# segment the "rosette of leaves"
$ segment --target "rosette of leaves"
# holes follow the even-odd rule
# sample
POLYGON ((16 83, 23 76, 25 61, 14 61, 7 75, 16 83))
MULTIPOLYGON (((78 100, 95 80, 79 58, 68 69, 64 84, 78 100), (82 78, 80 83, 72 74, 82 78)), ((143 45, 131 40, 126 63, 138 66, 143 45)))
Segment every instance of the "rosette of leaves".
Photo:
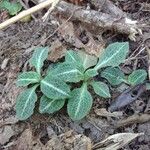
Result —
MULTIPOLYGON (((102 68, 101 76, 109 81, 113 85, 117 85, 126 80, 124 75, 118 67, 122 63, 124 62, 129 50, 129 46, 127 42, 117 42, 108 46, 104 51, 102 55, 98 58, 94 56, 88 55, 87 53, 80 51, 77 52, 72 50, 67 50, 65 57, 65 61, 49 67, 44 76, 41 73, 44 62, 48 55, 48 47, 43 47, 37 48, 34 52, 32 57, 30 60, 30 64, 34 67, 36 71, 25 72, 19 75, 17 82, 17 86, 27 86, 28 88, 18 96, 16 106, 16 110, 18 118, 22 120, 29 118, 33 113, 34 107, 37 100, 37 95, 36 93, 38 85, 42 94, 41 95, 39 106, 39 113, 47 113, 51 114, 59 110, 63 107, 66 102, 67 106, 67 111, 69 115, 72 120, 79 120, 85 117, 89 112, 92 106, 93 100, 92 96, 89 90, 89 87, 92 87, 95 93, 99 96, 105 98, 111 98, 109 87, 105 82, 98 81, 94 78, 102 68)), ((133 83, 133 79, 135 75, 134 74, 129 77, 129 82, 133 83)), ((138 80, 135 83, 137 84, 138 80)))

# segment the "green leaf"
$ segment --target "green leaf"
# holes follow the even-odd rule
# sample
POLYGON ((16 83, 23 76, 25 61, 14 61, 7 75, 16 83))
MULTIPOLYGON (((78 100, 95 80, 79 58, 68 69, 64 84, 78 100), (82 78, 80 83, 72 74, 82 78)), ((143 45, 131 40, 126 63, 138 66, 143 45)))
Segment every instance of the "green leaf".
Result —
POLYGON ((36 48, 33 54, 31 60, 30 58, 30 62, 31 66, 34 66, 35 67, 38 74, 40 74, 40 71, 43 65, 43 63, 46 59, 48 57, 48 53, 49 49, 48 47, 38 47, 40 48, 36 48))
POLYGON ((71 50, 67 51, 65 58, 65 61, 68 63, 72 63, 76 64, 76 65, 81 67, 82 65, 84 69, 84 71, 88 68, 92 66, 95 66, 97 62, 98 58, 92 55, 90 55, 82 51, 76 51, 71 50))
POLYGON ((96 65, 95 69, 97 70, 103 67, 111 66, 114 67, 119 65, 119 64, 124 62, 129 50, 129 46, 128 42, 117 42, 112 44, 111 44, 107 47, 99 58, 98 64, 96 65))
POLYGON ((97 75, 98 75, 98 74, 97 70, 93 69, 88 69, 84 74, 84 76, 85 80, 86 80, 97 75))
POLYGON ((92 55, 90 55, 82 51, 78 51, 78 54, 81 60, 82 64, 84 68, 84 70, 85 70, 90 67, 95 66, 97 64, 98 58, 92 55))
POLYGON ((35 92, 36 89, 38 85, 35 85, 34 87, 27 89, 24 91, 18 96, 15 109, 16 109, 16 114, 19 120, 24 120, 30 117, 33 113, 34 107, 35 107, 35 103, 37 100, 37 96, 35 92))
POLYGON ((31 71, 29 72, 25 72, 19 75, 17 81, 17 86, 26 86, 32 83, 38 83, 40 80, 40 75, 38 73, 31 71))
POLYGON ((146 81, 147 73, 146 71, 142 69, 139 69, 134 71, 128 76, 128 80, 129 84, 134 85, 136 85, 144 82, 145 79, 146 81))
POLYGON ((126 82, 124 73, 118 68, 115 68, 109 67, 107 68, 103 71, 101 73, 101 77, 106 78, 109 82, 111 85, 118 85, 122 83, 122 82, 126 82))
POLYGON ((4 9, 8 11, 10 15, 15 15, 22 9, 22 5, 18 2, 10 2, 7 0, 2 0, 0 3, 0 9, 4 9))
POLYGON ((50 99, 43 95, 41 98, 40 102, 40 106, 39 109, 40 113, 53 113, 59 110, 64 106, 65 102, 64 98, 63 100, 54 100, 50 99))
POLYGON ((70 50, 68 52, 67 50, 65 57, 65 61, 68 63, 73 63, 77 65, 81 65, 81 63, 82 65, 81 60, 76 51, 70 50))
POLYGON ((46 95, 48 98, 53 99, 64 99, 68 97, 69 97, 70 89, 68 85, 63 81, 57 78, 52 77, 52 76, 49 75, 47 76, 42 80, 41 81, 41 90, 45 96, 46 95))
POLYGON ((109 87, 107 86, 108 85, 102 82, 95 82, 95 81, 91 83, 92 86, 96 94, 102 97, 106 98, 110 98, 111 97, 109 89, 109 87))
POLYGON ((68 103, 67 107, 68 113, 72 120, 79 120, 86 116, 89 112, 92 106, 92 97, 90 93, 89 93, 87 89, 87 85, 85 83, 81 88, 75 89, 73 90, 71 94, 71 98, 68 101, 68 103))
POLYGON ((51 69, 48 74, 51 76, 56 77, 54 78, 58 78, 64 81, 69 82, 80 82, 78 81, 83 80, 84 76, 82 72, 81 73, 80 69, 77 69, 76 65, 71 63, 70 64, 68 63, 62 63, 60 64, 56 67, 55 68, 51 68, 51 69))
POLYGON ((146 90, 150 90, 150 83, 146 83, 146 90))

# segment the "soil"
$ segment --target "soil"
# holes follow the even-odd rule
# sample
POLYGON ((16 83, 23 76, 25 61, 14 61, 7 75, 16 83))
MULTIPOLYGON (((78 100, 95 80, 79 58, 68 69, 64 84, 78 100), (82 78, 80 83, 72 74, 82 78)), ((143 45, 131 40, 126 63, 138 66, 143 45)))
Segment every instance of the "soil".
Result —
MULTIPOLYGON (((108 100, 104 100, 94 95, 94 103, 92 109, 87 117, 80 121, 74 122, 69 118, 66 112, 66 108, 64 108, 57 113, 52 115, 44 114, 39 114, 37 109, 32 117, 25 121, 20 121, 16 118, 14 109, 17 96, 23 89, 16 86, 15 82, 17 77, 20 72, 31 69, 28 63, 28 61, 31 56, 33 49, 38 46, 49 46, 53 52, 49 59, 45 64, 46 65, 50 63, 59 62, 63 57, 66 49, 74 49, 87 48, 86 44, 88 40, 94 42, 95 49, 116 41, 128 41, 130 45, 130 53, 125 64, 121 66, 122 70, 127 74, 138 68, 146 69, 149 73, 149 62, 150 62, 148 54, 146 50, 150 50, 150 4, 148 0, 113 0, 113 3, 127 14, 131 18, 138 21, 142 30, 143 34, 136 36, 136 41, 131 41, 127 35, 120 34, 109 31, 104 32, 101 38, 97 39, 97 35, 91 34, 89 40, 84 32, 80 35, 80 41, 75 41, 74 35, 71 37, 72 34, 77 35, 80 30, 70 31, 67 34, 66 30, 63 30, 65 25, 71 27, 73 22, 69 21, 66 25, 61 17, 54 14, 50 15, 49 21, 44 22, 40 20, 45 11, 40 12, 35 14, 36 20, 33 19, 28 22, 19 22, 12 25, 5 29, 0 31, 0 150, 35 150, 33 149, 42 150, 52 149, 57 150, 65 149, 63 150, 90 150, 93 145, 101 141, 111 135, 118 133, 144 133, 144 135, 140 136, 121 149, 130 150, 150 150, 150 121, 149 117, 150 109, 150 95, 149 91, 144 92, 137 100, 112 116, 112 114, 102 113, 107 110, 112 100, 120 93, 121 87, 112 88, 112 98, 108 100), (120 120, 124 120, 132 116, 135 121, 118 125, 120 120), (57 29, 60 23, 64 23, 64 26, 58 31, 57 29), (137 119, 137 114, 140 119, 137 119), (100 114, 99 111, 103 111, 100 114), (142 51, 140 50, 146 48, 142 51), (146 116, 141 116, 146 114, 146 116)), ((77 20, 73 25, 82 27, 77 20)), ((83 1, 87 5, 89 1, 83 1)), ((90 53, 94 54, 96 50, 90 53)))

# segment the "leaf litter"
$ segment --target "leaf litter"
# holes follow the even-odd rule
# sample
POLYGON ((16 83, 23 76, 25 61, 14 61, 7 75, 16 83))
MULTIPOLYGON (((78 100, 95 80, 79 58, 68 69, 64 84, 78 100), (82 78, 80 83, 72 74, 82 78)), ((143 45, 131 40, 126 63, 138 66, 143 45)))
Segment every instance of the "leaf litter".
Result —
MULTIPOLYGON (((9 63, 6 66, 4 63, 4 70, 0 74, 4 74, 0 82, 2 85, 3 92, 4 90, 3 99, 2 103, 4 104, 2 109, 5 110, 1 113, 3 129, 6 125, 5 133, 0 135, 6 136, 3 146, 4 149, 8 149, 10 147, 17 147, 22 143, 18 141, 21 141, 27 143, 31 143, 31 148, 33 149, 32 145, 35 144, 37 149, 42 146, 42 148, 49 148, 50 146, 56 149, 56 145, 58 145, 58 149, 63 146, 68 149, 75 148, 77 149, 82 147, 76 147, 79 145, 83 145, 81 141, 86 141, 87 143, 83 149, 91 148, 91 139, 92 143, 96 143, 116 133, 119 133, 121 131, 116 130, 112 124, 118 123, 118 118, 126 119, 126 116, 130 117, 133 112, 135 111, 130 108, 127 108, 128 112, 124 111, 122 117, 122 112, 119 114, 111 113, 102 108, 107 108, 110 102, 102 101, 96 101, 93 107, 93 111, 90 116, 87 117, 87 119, 80 123, 74 123, 67 119, 62 109, 62 114, 58 118, 57 114, 53 116, 48 116, 47 120, 52 117, 53 121, 48 122, 44 121, 44 126, 47 125, 53 128, 53 132, 55 133, 48 143, 45 145, 41 144, 40 137, 33 138, 33 133, 25 124, 22 126, 19 122, 19 126, 17 128, 18 121, 15 117, 15 112, 11 109, 14 105, 15 96, 19 94, 21 89, 16 88, 15 85, 10 86, 11 80, 8 80, 7 86, 3 86, 6 82, 6 78, 10 79, 12 78, 13 74, 10 74, 7 78, 7 72, 3 72, 9 68, 11 63, 13 63, 14 67, 18 68, 18 60, 24 63, 27 59, 21 56, 26 50, 26 49, 35 45, 42 39, 39 34, 43 35, 44 32, 47 36, 51 31, 55 31, 44 25, 44 28, 40 23, 40 27, 36 24, 35 26, 33 22, 28 25, 30 26, 23 25, 23 34, 21 31, 19 26, 15 25, 5 31, 5 35, 1 31, 1 41, 3 41, 2 46, 3 56, 0 55, 1 60, 4 60, 4 58, 9 59, 9 63), (65 131, 70 131, 70 128, 75 129, 76 125, 76 136, 73 137, 71 136, 72 132, 69 133, 65 131), (7 49, 8 41, 9 39, 12 44, 7 49), (66 145, 61 140, 62 138, 67 140, 66 145), (18 131, 14 130, 13 126, 14 124, 18 131), (19 130, 21 125, 23 129, 19 130), (17 61, 17 65, 13 62, 17 61), (18 41, 15 41, 15 36, 18 41), (25 126, 26 129, 24 130, 23 126, 25 126), (31 138, 35 139, 29 141, 31 138), (10 124, 11 128, 7 125, 10 124), (71 139, 76 139, 76 143, 74 140, 71 139), (98 104, 98 109, 96 108, 98 104), (72 128, 70 125, 72 123, 72 128), (28 29, 29 26, 30 32, 28 29), (9 37, 5 36, 9 35, 9 37), (7 43, 7 45, 4 44, 7 43)), ((54 45, 54 49, 59 49, 60 53, 56 56, 54 55, 52 59, 49 60, 56 61, 63 57, 62 52, 66 50, 66 48, 75 48, 76 50, 84 48, 88 50, 87 52, 91 54, 97 54, 97 50, 102 50, 105 42, 101 43, 95 41, 92 34, 88 33, 88 32, 84 27, 77 32, 76 28, 71 25, 69 27, 58 35, 53 37, 53 39, 49 39, 45 44, 54 45), (59 43, 57 41, 59 36, 59 43), (69 35, 69 41, 68 38, 68 33, 69 35)), ((129 126, 130 130, 135 133, 132 124, 136 124, 137 129, 138 128, 137 132, 145 132, 144 138, 142 136, 128 146, 129 149, 135 148, 136 146, 140 146, 141 149, 145 147, 149 141, 149 135, 144 131, 148 131, 149 122, 145 123, 149 115, 148 115, 146 111, 146 119, 141 122, 140 119, 137 122, 141 124, 139 126, 134 120, 129 126), (146 144, 141 144, 142 142, 146 142, 146 144)), ((35 124, 34 128, 40 126, 41 121, 35 123, 32 119, 26 122, 29 124, 35 124)), ((129 6, 130 1, 127 3, 118 1, 125 7, 122 8, 128 7, 129 12, 131 8, 129 6)), ((141 61, 137 60, 138 62, 136 67, 145 67, 141 61)), ((142 96, 144 103, 148 104, 149 98, 142 96)), ((110 40, 117 40, 117 37, 113 38, 112 37, 106 42, 113 42, 110 40)), ((121 132, 128 130, 123 124, 121 132)), ((132 70, 133 61, 128 65, 132 70)), ((28 144, 22 146, 26 149, 28 149, 28 144)), ((14 75, 16 76, 19 74, 13 70, 14 75)), ((41 127, 41 131, 45 131, 45 127, 41 127)), ((138 11, 143 15, 143 10, 138 11)), ((138 45, 138 41, 133 44, 134 45, 138 45)), ((121 35, 119 39, 124 40, 121 35)), ((67 23, 73 24, 71 21, 67 23)), ((39 116, 39 120, 43 117, 39 116)), ((118 135, 119 139, 122 137, 118 135)), ((147 31, 147 28, 143 29, 147 31)), ((29 57, 29 54, 25 56, 29 57)), ((142 57, 142 55, 139 56, 142 57)))

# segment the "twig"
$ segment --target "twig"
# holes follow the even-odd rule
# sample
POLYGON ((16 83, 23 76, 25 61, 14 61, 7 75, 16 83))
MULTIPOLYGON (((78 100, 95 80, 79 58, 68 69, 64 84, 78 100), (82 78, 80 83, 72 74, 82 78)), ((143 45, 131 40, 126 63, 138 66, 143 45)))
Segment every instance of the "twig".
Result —
POLYGON ((145 50, 145 47, 142 48, 138 53, 134 56, 131 54, 132 56, 131 56, 125 60, 125 64, 123 66, 125 66, 126 63, 132 60, 137 59, 139 55, 145 50), (133 56, 133 57, 132 56, 133 56))
POLYGON ((47 7, 52 4, 55 3, 55 0, 48 0, 46 1, 41 3, 27 10, 22 11, 22 12, 15 16, 11 18, 0 24, 0 30, 16 22, 20 20, 26 16, 33 14, 33 13, 38 11, 42 9, 47 7))

